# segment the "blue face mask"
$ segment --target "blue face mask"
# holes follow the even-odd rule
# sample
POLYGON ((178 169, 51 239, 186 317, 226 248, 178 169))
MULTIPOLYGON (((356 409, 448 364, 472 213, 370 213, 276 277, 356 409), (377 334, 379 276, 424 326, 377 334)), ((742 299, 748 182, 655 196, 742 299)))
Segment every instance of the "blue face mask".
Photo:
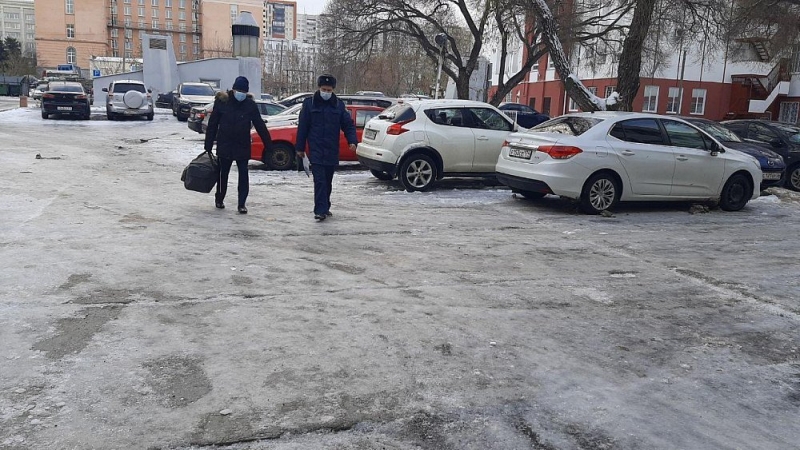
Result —
POLYGON ((322 99, 326 101, 330 99, 332 96, 332 92, 324 92, 320 91, 320 95, 322 99))
POLYGON ((245 99, 247 94, 243 92, 235 91, 234 92, 234 96, 236 99, 236 100, 240 102, 244 100, 245 99))

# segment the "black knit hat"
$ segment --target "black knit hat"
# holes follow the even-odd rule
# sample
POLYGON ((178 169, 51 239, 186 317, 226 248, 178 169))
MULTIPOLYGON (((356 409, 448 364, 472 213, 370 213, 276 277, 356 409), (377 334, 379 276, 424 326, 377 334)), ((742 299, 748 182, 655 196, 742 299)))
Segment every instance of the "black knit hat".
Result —
POLYGON ((232 89, 235 90, 246 93, 249 92, 249 82, 247 78, 243 76, 240 76, 235 79, 234 85, 233 83, 232 89))
POLYGON ((317 83, 318 87, 323 86, 330 86, 333 88, 337 87, 336 86, 336 79, 333 75, 329 74, 323 74, 318 77, 318 79, 317 83))

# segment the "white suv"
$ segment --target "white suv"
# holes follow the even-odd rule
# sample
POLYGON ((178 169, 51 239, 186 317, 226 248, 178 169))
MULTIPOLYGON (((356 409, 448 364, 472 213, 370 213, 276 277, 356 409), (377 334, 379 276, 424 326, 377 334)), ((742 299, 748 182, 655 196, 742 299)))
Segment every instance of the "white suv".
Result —
POLYGON ((357 149, 357 156, 360 163, 371 170, 372 174, 379 179, 390 180, 397 176, 408 192, 428 190, 438 179, 447 176, 494 176, 496 163, 503 143, 508 135, 516 129, 514 123, 498 109, 486 103, 466 100, 404 100, 389 108, 368 122, 364 130, 362 140, 357 149))
POLYGON ((144 116, 148 120, 152 121, 154 116, 154 106, 150 91, 146 89, 145 84, 137 80, 120 80, 111 82, 108 88, 101 89, 107 93, 106 104, 107 120, 114 120, 120 117, 127 116, 144 116))

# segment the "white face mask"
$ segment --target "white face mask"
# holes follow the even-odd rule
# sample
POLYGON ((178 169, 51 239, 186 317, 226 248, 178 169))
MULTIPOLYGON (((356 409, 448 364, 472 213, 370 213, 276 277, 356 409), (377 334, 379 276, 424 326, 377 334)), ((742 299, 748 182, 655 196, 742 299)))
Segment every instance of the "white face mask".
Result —
POLYGON ((320 95, 322 99, 326 101, 330 99, 332 96, 332 92, 324 92, 320 91, 320 95))
POLYGON ((242 92, 236 91, 234 91, 234 96, 236 99, 236 100, 241 102, 242 101, 245 99, 247 94, 242 92))

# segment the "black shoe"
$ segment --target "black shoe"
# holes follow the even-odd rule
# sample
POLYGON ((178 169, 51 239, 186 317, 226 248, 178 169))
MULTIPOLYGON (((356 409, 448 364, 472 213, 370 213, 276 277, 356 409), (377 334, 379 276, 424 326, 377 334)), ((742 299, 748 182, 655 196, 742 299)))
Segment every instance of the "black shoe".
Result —
POLYGON ((315 214, 314 217, 317 221, 323 221, 326 219, 327 215, 323 214, 315 214))
POLYGON ((216 201, 215 204, 216 208, 220 209, 224 209, 225 207, 224 203, 220 201, 216 201))
POLYGON ((332 212, 329 211, 324 214, 327 217, 331 217, 333 215, 332 212))
POLYGON ((238 208, 238 212, 241 214, 247 214, 248 212, 247 208, 244 206, 239 206, 238 208))

